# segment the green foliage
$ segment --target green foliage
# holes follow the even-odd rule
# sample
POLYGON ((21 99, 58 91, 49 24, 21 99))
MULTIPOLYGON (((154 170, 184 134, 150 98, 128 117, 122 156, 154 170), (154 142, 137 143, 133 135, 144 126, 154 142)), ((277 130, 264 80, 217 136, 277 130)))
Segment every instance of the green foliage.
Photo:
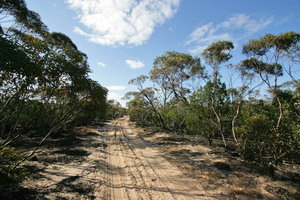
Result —
POLYGON ((187 128, 190 132, 201 135, 202 136, 207 139, 211 146, 214 138, 215 140, 217 131, 215 121, 214 123, 215 117, 214 115, 210 109, 202 105, 195 103, 194 99, 192 96, 191 103, 188 107, 188 110, 185 117, 187 128))
POLYGON ((256 160, 261 161, 261 159, 265 156, 266 152, 265 143, 271 134, 272 125, 266 115, 255 115, 246 120, 245 124, 240 126, 241 127, 237 128, 237 133, 239 134, 242 139, 242 143, 241 145, 243 146, 242 153, 244 159, 253 161, 256 160))
MULTIPOLYGON (((107 104, 107 90, 99 84, 88 77, 88 73, 91 72, 87 60, 87 56, 79 50, 69 37, 61 33, 49 33, 47 27, 40 19, 38 14, 27 9, 25 2, 22 0, 2 0, 0 4, 0 11, 1 15, 6 16, 13 20, 12 27, 4 29, 0 27, 0 115, 0 125, 1 129, 0 136, 3 145, 0 150, 1 154, 1 176, 4 175, 2 181, 10 179, 14 180, 23 177, 23 172, 13 168, 25 159, 21 153, 8 148, 10 144, 22 136, 32 137, 38 135, 44 138, 40 141, 36 141, 39 145, 49 137, 49 135, 60 130, 78 123, 87 124, 97 119, 105 119, 107 104)), ((0 185, 6 183, 1 181, 0 185)))
POLYGON ((1 12, 5 12, 13 18, 17 24, 22 25, 7 29, 0 37, 1 88, 3 92, 1 94, 0 125, 5 128, 1 136, 8 142, 17 136, 16 127, 22 128, 22 134, 32 131, 43 130, 42 133, 56 131, 73 122, 89 123, 98 118, 104 119, 106 107, 106 99, 107 91, 97 83, 88 78, 88 74, 90 71, 86 55, 78 50, 76 46, 69 37, 61 33, 49 33, 46 26, 41 22, 38 15, 27 9, 26 5, 23 0, 15 1, 10 1, 6 0, 1 5, 1 12))
POLYGON ((114 100, 109 100, 108 102, 108 106, 106 115, 106 119, 113 119, 120 118, 126 115, 127 114, 127 110, 126 109, 122 107, 120 103, 114 100))
POLYGON ((269 166, 281 164, 285 160, 293 162, 299 162, 299 146, 300 138, 299 133, 292 132, 288 127, 282 127, 279 129, 274 128, 274 123, 265 115, 260 114, 256 114, 245 121, 245 123, 236 129, 238 133, 242 139, 241 147, 241 154, 245 160, 258 162, 264 164, 265 166, 269 166))
POLYGON ((1 146, 0 147, 0 190, 4 188, 9 187, 12 183, 21 181, 25 178, 26 178, 28 174, 26 170, 21 168, 16 168, 15 166, 20 162, 24 161, 26 159, 25 158, 22 152, 11 149, 7 147, 1 146))
POLYGON ((248 57, 234 68, 239 75, 242 84, 235 88, 231 84, 228 90, 226 84, 221 82, 220 68, 232 57, 230 53, 234 47, 231 41, 220 41, 212 43, 201 54, 207 64, 211 66, 212 72, 209 77, 199 58, 173 51, 169 51, 155 59, 153 68, 149 74, 154 87, 144 89, 143 85, 150 77, 142 75, 129 82, 138 87, 139 92, 131 93, 132 98, 128 105, 128 112, 131 119, 143 125, 156 125, 171 131, 202 135, 211 144, 213 139, 222 137, 225 146, 227 146, 226 141, 234 141, 238 151, 245 160, 263 164, 272 171, 275 165, 279 165, 286 161, 299 164, 300 153, 299 149, 300 127, 300 109, 299 80, 294 79, 292 66, 299 61, 299 49, 300 34, 293 32, 288 32, 276 36, 268 34, 256 40, 251 40, 243 46, 243 53, 248 57), (261 84, 266 84, 273 99, 256 99, 255 88, 261 84), (277 80, 286 73, 290 76, 291 80, 282 85, 278 85, 277 80), (253 82, 257 76, 261 79, 262 83, 253 82), (206 85, 198 86, 202 79, 206 81, 206 85), (282 90, 285 85, 289 86, 289 90, 282 90))
POLYGON ((202 55, 206 61, 209 65, 216 66, 220 65, 220 64, 228 61, 232 56, 230 53, 230 52, 234 47, 232 42, 228 41, 217 41, 219 42, 215 42, 208 46, 202 53, 202 55))
MULTIPOLYGON (((291 31, 276 36, 274 35, 268 34, 256 40, 252 40, 247 43, 243 46, 243 54, 247 55, 248 59, 242 61, 240 65, 241 70, 245 73, 254 73, 258 74, 261 79, 269 88, 272 93, 276 96, 279 103, 279 108, 282 116, 281 103, 277 93, 277 81, 278 77, 282 76, 284 69, 292 79, 295 82, 299 85, 299 83, 293 76, 292 72, 292 68, 293 64, 298 63, 299 54, 299 50, 300 34, 291 31)), ((278 126, 280 125, 281 115, 278 121, 278 126)))
POLYGON ((86 125, 96 120, 104 120, 106 115, 108 105, 107 104, 107 92, 108 92, 106 88, 104 88, 96 82, 91 80, 88 80, 87 85, 84 91, 84 94, 80 100, 79 98, 79 103, 76 108, 76 110, 73 107, 73 111, 79 110, 81 111, 75 116, 77 117, 73 120, 78 124, 76 125, 86 125))
POLYGON ((161 89, 164 93, 164 98, 165 104, 168 98, 174 97, 178 101, 182 101, 187 103, 187 94, 191 91, 184 85, 190 80, 195 78, 204 77, 204 67, 201 66, 200 59, 197 57, 193 57, 189 54, 180 53, 173 51, 167 51, 164 55, 157 57, 154 61, 154 65, 153 69, 149 72, 151 80, 157 84, 158 84, 161 89))
POLYGON ((138 122, 136 123, 141 126, 152 125, 159 126, 158 120, 156 116, 152 111, 148 109, 132 107, 132 108, 129 109, 128 114, 130 118, 131 122, 132 121, 138 122))
POLYGON ((36 13, 30 10, 28 10, 26 4, 24 0, 2 0, 0 6, 0 12, 6 12, 8 13, 3 13, 5 17, 5 15, 10 15, 14 17, 15 18, 15 22, 21 25, 25 28, 31 31, 42 35, 47 33, 48 30, 46 25, 41 21, 39 14, 36 13))
POLYGON ((249 58, 241 62, 241 68, 244 73, 253 72, 259 75, 261 79, 269 88, 274 97, 271 102, 264 102, 265 106, 260 108, 255 104, 256 109, 250 118, 244 121, 246 123, 239 127, 239 131, 242 135, 241 140, 243 144, 242 153, 245 159, 258 162, 270 166, 281 164, 284 160, 288 160, 292 162, 299 162, 299 116, 297 92, 285 91, 278 89, 277 81, 278 77, 282 76, 284 69, 288 74, 294 83, 299 84, 294 78, 292 73, 292 64, 297 62, 296 56, 299 56, 299 48, 300 34, 293 32, 287 32, 276 36, 268 34, 256 40, 252 40, 243 46, 243 53, 249 57, 249 58))
MULTIPOLYGON (((215 138, 218 131, 218 126, 216 118, 214 113, 212 109, 212 105, 211 96, 213 88, 214 87, 212 82, 208 81, 204 87, 200 87, 200 89, 192 95, 190 99, 190 103, 188 106, 188 111, 186 114, 186 121, 188 130, 199 133, 206 138, 211 145, 213 139, 215 138)), ((214 102, 215 110, 221 116, 221 120, 224 121, 224 119, 228 113, 227 107, 228 97, 226 87, 226 85, 218 80, 217 84, 215 88, 214 102)))
POLYGON ((185 132, 186 128, 185 119, 186 107, 186 103, 182 101, 179 101, 178 103, 174 105, 170 104, 170 103, 165 105, 165 106, 162 110, 162 115, 164 119, 166 126, 166 128, 172 131, 181 132, 185 132))
POLYGON ((157 113, 155 113, 153 108, 149 103, 142 93, 138 92, 133 94, 133 99, 128 102, 128 114, 130 118, 130 120, 137 122, 137 124, 142 126, 147 125, 153 125, 160 126, 158 117, 157 113))
POLYGON ((266 55, 268 53, 273 50, 278 53, 287 52, 289 51, 296 46, 297 46, 300 40, 300 34, 292 31, 284 33, 283 33, 279 35, 275 36, 271 34, 266 34, 265 36, 261 37, 257 40, 251 40, 246 44, 243 47, 243 53, 249 56, 258 56, 258 57, 266 55))
MULTIPOLYGON (((154 115, 155 117, 151 118, 154 119, 147 122, 147 120, 148 119, 140 119, 140 121, 145 122, 148 124, 153 122, 157 124, 162 128, 166 128, 164 119, 163 119, 160 108, 160 103, 155 93, 155 89, 151 87, 144 88, 143 85, 144 83, 149 77, 142 75, 134 79, 130 80, 129 83, 134 85, 138 88, 139 92, 134 94, 134 98, 133 100, 129 102, 129 109, 130 109, 135 105, 138 107, 143 108, 149 112, 149 115, 141 115, 144 116, 154 115)), ((140 111, 142 110, 138 109, 134 111, 142 112, 140 111)), ((131 114, 130 110, 129 111, 131 114)))
POLYGON ((240 64, 241 69, 246 73, 247 70, 248 72, 252 70, 256 73, 261 74, 259 73, 264 73, 272 75, 282 76, 283 74, 283 68, 280 64, 276 63, 270 63, 272 64, 265 63, 262 61, 258 60, 254 58, 250 58, 250 59, 243 60, 240 64))

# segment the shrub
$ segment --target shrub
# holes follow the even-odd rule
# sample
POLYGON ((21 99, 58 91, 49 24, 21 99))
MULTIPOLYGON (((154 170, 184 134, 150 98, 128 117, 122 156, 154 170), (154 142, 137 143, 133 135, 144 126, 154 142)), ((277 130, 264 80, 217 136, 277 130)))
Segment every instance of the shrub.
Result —
POLYGON ((7 187, 13 183, 22 181, 28 174, 26 170, 23 168, 18 168, 16 167, 19 163, 24 161, 26 159, 21 151, 17 151, 8 147, 0 146, 0 190, 7 187))
POLYGON ((244 159, 250 161, 254 161, 272 169, 274 165, 278 165, 282 164, 284 160, 289 160, 293 162, 299 162, 299 134, 294 132, 287 127, 289 126, 282 126, 278 128, 274 128, 272 121, 265 115, 259 114, 251 117, 247 120, 245 124, 236 129, 240 135, 242 139, 241 148, 241 154, 244 159))

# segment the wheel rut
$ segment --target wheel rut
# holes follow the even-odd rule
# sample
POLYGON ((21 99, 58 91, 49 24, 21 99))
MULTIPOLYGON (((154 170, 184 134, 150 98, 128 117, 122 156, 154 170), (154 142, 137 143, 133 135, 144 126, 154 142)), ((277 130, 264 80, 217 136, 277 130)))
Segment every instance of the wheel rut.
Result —
POLYGON ((205 197, 204 190, 195 180, 185 176, 176 166, 174 166, 164 158, 160 152, 152 148, 145 143, 129 125, 128 118, 123 118, 112 122, 107 136, 108 150, 107 162, 109 167, 106 198, 109 199, 177 199, 215 199, 211 198, 205 197))

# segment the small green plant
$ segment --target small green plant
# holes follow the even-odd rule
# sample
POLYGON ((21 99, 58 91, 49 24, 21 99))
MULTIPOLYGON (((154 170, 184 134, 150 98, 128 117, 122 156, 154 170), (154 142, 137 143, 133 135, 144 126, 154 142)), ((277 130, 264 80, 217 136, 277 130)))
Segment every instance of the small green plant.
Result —
POLYGON ((22 152, 7 147, 1 146, 0 147, 0 190, 7 187, 13 183, 22 181, 28 174, 27 172, 28 171, 23 168, 18 168, 16 167, 19 163, 24 161, 26 159, 25 158, 22 152))

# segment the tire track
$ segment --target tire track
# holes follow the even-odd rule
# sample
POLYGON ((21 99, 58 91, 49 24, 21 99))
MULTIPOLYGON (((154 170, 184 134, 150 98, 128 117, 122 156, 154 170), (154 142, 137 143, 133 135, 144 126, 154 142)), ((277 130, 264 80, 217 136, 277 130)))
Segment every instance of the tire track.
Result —
POLYGON ((146 144, 142 139, 138 138, 137 134, 129 126, 128 118, 122 118, 111 123, 111 128, 108 134, 109 148, 107 162, 110 167, 108 180, 109 180, 108 186, 107 199, 191 199, 215 199, 205 196, 203 188, 194 180, 185 176, 181 171, 166 160, 159 151, 153 149, 146 144))
POLYGON ((155 171, 148 162, 145 163, 141 158, 141 156, 137 154, 133 147, 132 143, 134 143, 134 139, 129 139, 125 132, 123 126, 123 131, 124 139, 125 137, 127 143, 125 143, 129 152, 131 152, 136 159, 134 160, 139 163, 134 166, 140 166, 144 169, 143 170, 139 170, 141 176, 142 172, 140 171, 142 171, 148 175, 144 177, 144 184, 149 190, 155 191, 156 189, 155 199, 158 199, 157 194, 158 193, 162 193, 159 195, 160 199, 175 199, 168 187, 166 187, 165 183, 162 179, 155 171), (148 186, 147 187, 145 183, 148 182, 148 186), (146 181, 145 180, 146 178, 148 180, 146 181))
POLYGON ((126 142, 124 142, 125 136, 125 135, 122 125, 121 127, 121 131, 122 137, 123 139, 121 143, 121 147, 123 147, 122 152, 126 152, 126 158, 128 158, 127 162, 129 163, 128 173, 130 173, 132 178, 134 181, 134 183, 136 190, 142 191, 144 197, 142 198, 145 199, 153 199, 151 194, 149 191, 149 184, 146 184, 146 178, 143 174, 142 172, 145 171, 145 167, 143 165, 134 153, 132 150, 131 152, 131 150, 126 142), (139 168, 142 167, 142 169, 139 168))
POLYGON ((108 193, 108 199, 126 199, 128 196, 123 186, 122 180, 122 176, 121 171, 123 167, 120 163, 119 160, 121 157, 118 158, 118 151, 116 143, 116 137, 118 125, 118 122, 116 122, 112 124, 112 126, 114 130, 109 132, 109 133, 113 132, 114 137, 110 137, 109 144, 108 159, 108 163, 110 167, 109 171, 110 173, 109 182, 108 184, 110 188, 108 193))
POLYGON ((190 182, 188 183, 190 184, 180 184, 180 181, 178 181, 178 176, 176 176, 177 179, 172 178, 171 174, 175 171, 170 169, 171 173, 166 173, 161 170, 159 166, 158 168, 156 164, 157 163, 149 162, 154 159, 146 159, 150 157, 146 155, 145 156, 144 151, 140 150, 143 149, 148 149, 151 155, 155 155, 155 158, 161 161, 161 162, 165 162, 169 165, 168 166, 165 170, 168 168, 173 168, 169 162, 162 158, 162 155, 152 149, 147 145, 140 139, 137 137, 127 137, 128 139, 128 143, 132 145, 131 149, 140 160, 140 161, 145 163, 144 166, 149 166, 149 167, 152 172, 152 177, 155 177, 156 181, 156 187, 160 182, 161 184, 159 185, 164 185, 165 189, 169 192, 172 197, 172 199, 194 199, 191 194, 188 193, 184 191, 188 191, 197 190, 199 189, 195 187, 191 187, 196 183, 190 182), (190 186, 187 185, 192 185, 190 186))

